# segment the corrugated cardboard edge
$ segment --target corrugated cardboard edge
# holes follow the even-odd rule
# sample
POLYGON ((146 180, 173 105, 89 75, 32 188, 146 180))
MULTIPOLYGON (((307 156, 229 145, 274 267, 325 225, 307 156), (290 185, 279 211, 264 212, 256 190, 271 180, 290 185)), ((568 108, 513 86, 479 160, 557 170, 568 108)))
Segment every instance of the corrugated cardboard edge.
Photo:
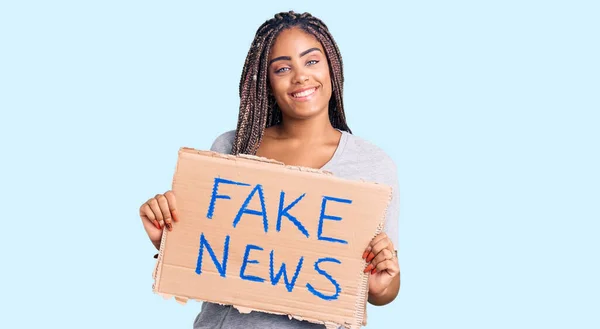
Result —
MULTIPOLYGON (((340 326, 350 329, 358 329, 367 324, 366 319, 368 292, 368 280, 371 273, 365 273, 361 270, 359 274, 360 278, 359 292, 354 313, 355 323, 340 323, 326 322, 318 319, 310 318, 268 310, 253 308, 232 304, 231 306, 235 308, 241 313, 249 313, 253 311, 287 316, 291 319, 295 319, 324 325, 328 329, 336 329, 340 326)), ((331 172, 323 170, 299 166, 294 166, 286 165, 278 161, 261 157, 241 154, 237 156, 210 151, 205 151, 187 147, 181 147, 178 154, 189 153, 222 158, 226 159, 248 161, 256 161, 284 167, 286 169, 302 171, 326 175, 336 178, 331 172)), ((179 304, 184 304, 191 299, 185 296, 175 296, 159 292, 159 286, 160 278, 163 262, 163 252, 168 234, 168 230, 163 230, 160 247, 153 276, 154 280, 153 287, 153 292, 161 296, 165 299, 174 298, 179 304)), ((379 222, 373 235, 374 237, 381 233, 384 228, 386 215, 393 195, 392 187, 389 187, 387 204, 384 208, 379 222)), ((229 305, 215 301, 190 298, 199 302, 206 302, 223 305, 229 305)), ((179 156, 178 158, 173 179, 173 183, 179 168, 179 156)), ((381 185, 373 182, 361 181, 363 183, 381 185)), ((339 178, 345 181, 349 181, 347 179, 339 178)))
MULTIPOLYGON (((362 326, 366 326, 367 322, 367 314, 368 292, 368 280, 371 273, 365 273, 364 274, 362 270, 360 274, 362 280, 359 289, 359 297, 357 301, 355 309, 357 313, 355 313, 355 319, 357 319, 356 328, 358 328, 362 326)), ((393 191, 391 186, 388 191, 388 199, 386 207, 384 207, 383 212, 380 218, 379 222, 373 235, 373 238, 380 234, 384 229, 387 212, 391 203, 393 195, 393 191)), ((369 265, 365 264, 365 268, 369 265)))
POLYGON ((156 263, 155 269, 153 274, 154 282, 152 287, 154 292, 158 294, 163 296, 166 300, 167 299, 171 297, 166 295, 167 294, 158 293, 159 287, 160 278, 162 267, 163 261, 163 257, 164 245, 165 245, 168 232, 166 229, 164 229, 163 234, 161 238, 161 242, 156 263))
POLYGON ((283 167, 287 169, 308 172, 333 176, 331 172, 324 170, 311 168, 307 167, 286 165, 283 163, 276 160, 251 155, 241 154, 236 156, 227 154, 220 153, 212 151, 207 151, 199 150, 187 147, 183 147, 179 149, 179 153, 187 153, 196 154, 221 158, 239 161, 259 162, 278 166, 283 167))

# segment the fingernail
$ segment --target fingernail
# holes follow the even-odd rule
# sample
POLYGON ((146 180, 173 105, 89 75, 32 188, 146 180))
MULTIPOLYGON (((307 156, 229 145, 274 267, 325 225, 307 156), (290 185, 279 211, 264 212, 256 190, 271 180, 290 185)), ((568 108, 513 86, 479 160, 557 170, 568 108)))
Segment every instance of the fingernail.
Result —
POLYGON ((367 260, 367 262, 369 262, 376 256, 372 253, 373 252, 369 253, 367 260))
POLYGON ((373 266, 374 265, 370 264, 365 268, 364 273, 365 273, 369 272, 372 268, 373 266))
POLYGON ((160 227, 160 223, 159 225, 158 220, 157 222, 155 219, 154 224, 157 229, 162 229, 160 227))
POLYGON ((366 259, 367 255, 368 255, 368 251, 366 249, 362 256, 362 259, 366 259))
POLYGON ((172 224, 167 222, 166 221, 165 225, 169 231, 172 231, 172 224))
POLYGON ((374 267, 373 270, 372 269, 371 274, 375 274, 377 271, 376 267, 375 269, 374 267))
POLYGON ((171 211, 172 217, 174 221, 179 221, 178 216, 176 210, 172 210, 174 211, 171 211))

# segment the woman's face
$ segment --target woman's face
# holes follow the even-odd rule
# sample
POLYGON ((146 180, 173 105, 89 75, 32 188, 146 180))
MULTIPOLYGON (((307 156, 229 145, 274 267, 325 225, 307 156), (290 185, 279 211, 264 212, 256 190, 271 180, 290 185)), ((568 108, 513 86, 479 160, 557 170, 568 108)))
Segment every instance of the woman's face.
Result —
POLYGON ((270 51, 268 73, 272 92, 284 116, 296 119, 307 119, 324 113, 328 118, 328 106, 332 93, 332 89, 329 66, 324 50, 321 44, 314 36, 294 27, 281 32, 276 39, 270 51))

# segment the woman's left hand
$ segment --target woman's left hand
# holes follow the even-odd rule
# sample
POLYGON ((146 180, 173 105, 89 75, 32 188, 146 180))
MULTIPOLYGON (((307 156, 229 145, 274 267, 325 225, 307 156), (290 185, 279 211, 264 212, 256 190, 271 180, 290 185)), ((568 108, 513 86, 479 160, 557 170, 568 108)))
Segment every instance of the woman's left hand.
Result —
POLYGON ((380 295, 384 293, 393 280, 399 273, 399 266, 398 261, 393 243, 385 233, 379 233, 371 242, 364 252, 362 257, 369 264, 364 271, 366 273, 371 271, 368 282, 369 290, 369 294, 380 295))

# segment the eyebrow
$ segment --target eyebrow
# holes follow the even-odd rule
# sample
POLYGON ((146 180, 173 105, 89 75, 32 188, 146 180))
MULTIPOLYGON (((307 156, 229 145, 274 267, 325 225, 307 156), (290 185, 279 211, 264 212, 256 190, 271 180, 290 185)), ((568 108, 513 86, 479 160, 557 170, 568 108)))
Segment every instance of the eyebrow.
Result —
MULTIPOLYGON (((321 52, 321 50, 319 48, 315 47, 308 49, 300 53, 300 57, 302 57, 309 53, 314 51, 318 51, 321 52)), ((286 60, 290 61, 292 57, 288 56, 281 56, 273 59, 272 59, 269 63, 270 66, 273 62, 281 60, 286 60)))

